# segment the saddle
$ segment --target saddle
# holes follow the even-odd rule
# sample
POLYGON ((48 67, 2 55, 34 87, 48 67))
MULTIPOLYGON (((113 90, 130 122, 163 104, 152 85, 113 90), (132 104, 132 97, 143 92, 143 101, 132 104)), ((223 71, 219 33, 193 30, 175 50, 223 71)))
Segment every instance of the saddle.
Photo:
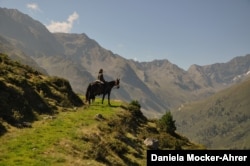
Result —
MULTIPOLYGON (((104 88, 105 87, 105 83, 103 81, 99 80, 95 80, 92 84, 93 85, 98 85, 100 87, 104 88)), ((97 95, 101 95, 101 93, 97 93, 97 95)))
POLYGON ((100 83, 98 84, 104 84, 104 82, 100 80, 96 80, 95 82, 94 80, 94 85, 96 82, 96 84, 100 83))

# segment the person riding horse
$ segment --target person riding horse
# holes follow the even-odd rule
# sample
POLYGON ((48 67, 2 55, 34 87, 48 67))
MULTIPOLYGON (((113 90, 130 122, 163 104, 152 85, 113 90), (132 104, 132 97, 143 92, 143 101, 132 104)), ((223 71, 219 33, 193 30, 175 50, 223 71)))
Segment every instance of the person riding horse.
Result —
POLYGON ((98 95, 102 94, 102 105, 106 94, 107 96, 108 94, 108 104, 111 105, 110 103, 110 99, 111 89, 112 91, 113 87, 117 87, 117 90, 120 86, 120 80, 118 77, 116 80, 105 82, 105 88, 103 84, 101 84, 99 80, 96 81, 92 83, 89 83, 89 84, 87 88, 85 96, 86 100, 89 104, 95 100, 95 96, 98 95))
POLYGON ((90 103, 92 99, 92 103, 95 99, 95 96, 98 95, 103 95, 102 98, 102 105, 105 97, 105 95, 108 95, 108 104, 111 105, 110 102, 110 97, 111 91, 113 87, 117 87, 117 90, 120 86, 120 80, 118 77, 116 80, 110 81, 105 81, 104 77, 103 76, 103 69, 100 69, 98 75, 97 80, 89 84, 86 91, 85 97, 87 102, 90 104, 90 103))

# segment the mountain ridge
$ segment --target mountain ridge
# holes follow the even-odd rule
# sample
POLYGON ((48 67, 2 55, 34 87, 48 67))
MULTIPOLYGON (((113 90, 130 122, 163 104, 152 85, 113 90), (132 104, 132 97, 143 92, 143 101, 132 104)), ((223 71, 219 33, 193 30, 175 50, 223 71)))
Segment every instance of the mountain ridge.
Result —
MULTIPOLYGON (((116 54, 111 51, 101 47, 95 40, 91 39, 84 33, 80 34, 50 33, 45 26, 26 15, 14 9, 15 15, 20 15, 23 17, 11 17, 11 15, 6 15, 6 12, 13 12, 13 10, 0 8, 0 21, 2 26, 0 28, 0 36, 9 42, 9 44, 5 44, 16 50, 21 50, 24 54, 32 59, 43 69, 50 75, 56 75, 68 79, 76 92, 84 94, 88 84, 96 79, 99 68, 103 68, 106 80, 113 80, 117 77, 121 77, 121 88, 118 90, 113 90, 111 97, 127 101, 134 99, 138 100, 142 106, 143 112, 158 117, 163 114, 167 110, 177 107, 181 104, 206 97, 222 89, 237 83, 232 80, 239 75, 243 75, 249 68, 250 64, 249 55, 243 56, 233 61, 222 64, 215 64, 197 67, 191 67, 186 71, 173 64, 167 60, 157 60, 150 62, 136 62, 132 60, 128 60, 116 54), (12 27, 14 25, 21 28, 15 28, 15 32, 10 28, 10 32, 4 33, 8 30, 6 27, 12 27), (24 20, 21 25, 19 21, 14 21, 18 18, 22 20, 24 16, 24 20), (245 69, 236 66, 243 64, 245 69)), ((1 44, 0 51, 4 50, 1 44)), ((10 50, 3 52, 8 54, 10 50)), ((245 78, 242 77, 238 82, 245 78)))

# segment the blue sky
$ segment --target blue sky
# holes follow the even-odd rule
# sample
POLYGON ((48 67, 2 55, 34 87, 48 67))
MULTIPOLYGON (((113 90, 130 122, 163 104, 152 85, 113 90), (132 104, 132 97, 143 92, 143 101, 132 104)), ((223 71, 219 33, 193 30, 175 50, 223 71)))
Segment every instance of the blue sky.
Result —
POLYGON ((52 32, 60 31, 68 33, 84 33, 96 41, 103 47, 127 59, 133 59, 139 61, 151 61, 155 59, 166 59, 184 69, 188 69, 189 66, 193 64, 203 65, 226 62, 237 56, 243 56, 250 53, 250 0, 20 0, 0 0, 0 7, 15 8, 24 13, 41 22, 52 32))

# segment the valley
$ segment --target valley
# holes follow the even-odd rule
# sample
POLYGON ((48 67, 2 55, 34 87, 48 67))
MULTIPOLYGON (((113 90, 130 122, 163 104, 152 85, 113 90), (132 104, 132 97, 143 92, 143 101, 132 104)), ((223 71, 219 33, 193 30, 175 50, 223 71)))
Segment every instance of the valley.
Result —
MULTIPOLYGON (((96 41, 84 33, 79 34, 63 33, 50 33, 42 23, 15 9, 0 8, 0 51, 1 55, 0 68, 0 134, 2 138, 13 130, 17 133, 34 129, 28 129, 20 130, 16 128, 26 124, 25 122, 37 124, 41 122, 40 115, 45 114, 52 115, 63 112, 80 110, 84 113, 85 104, 82 99, 89 83, 95 81, 100 68, 104 68, 104 77, 108 82, 120 77, 120 88, 112 90, 111 97, 112 101, 120 101, 127 103, 135 100, 142 104, 140 109, 145 117, 149 119, 160 119, 168 110, 172 113, 176 122, 178 132, 186 136, 191 140, 212 149, 249 149, 249 99, 250 53, 243 56, 236 55, 233 59, 223 63, 218 63, 202 66, 195 63, 185 70, 165 59, 148 62, 139 62, 125 58, 103 47, 96 41)), ((120 108, 121 104, 116 108, 120 108)))

